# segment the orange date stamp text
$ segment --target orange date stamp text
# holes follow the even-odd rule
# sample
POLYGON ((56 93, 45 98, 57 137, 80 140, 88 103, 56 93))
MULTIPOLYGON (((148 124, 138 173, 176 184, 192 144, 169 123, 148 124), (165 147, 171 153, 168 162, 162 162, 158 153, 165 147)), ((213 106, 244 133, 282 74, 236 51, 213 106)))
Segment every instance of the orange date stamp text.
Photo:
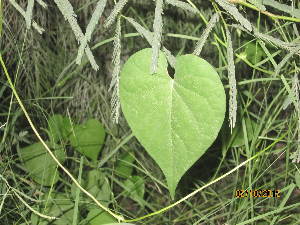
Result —
POLYGON ((253 198, 262 197, 269 198, 273 197, 280 198, 280 190, 270 190, 266 189, 250 190, 244 190, 240 189, 235 191, 235 197, 238 198, 255 197, 253 198))

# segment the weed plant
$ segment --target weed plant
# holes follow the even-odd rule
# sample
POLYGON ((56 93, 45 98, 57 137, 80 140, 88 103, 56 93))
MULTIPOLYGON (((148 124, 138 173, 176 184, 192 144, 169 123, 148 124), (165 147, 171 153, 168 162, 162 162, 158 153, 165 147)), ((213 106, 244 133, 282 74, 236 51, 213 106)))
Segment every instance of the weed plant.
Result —
MULTIPOLYGON (((250 1, 205 0, 191 1, 165 0, 161 23, 154 27, 155 33, 152 44, 147 39, 147 33, 141 34, 128 18, 132 18, 147 30, 152 31, 157 1, 108 1, 88 43, 95 60, 98 71, 84 52, 81 63, 75 64, 80 44, 69 22, 65 20, 58 5, 67 1, 47 1, 44 9, 42 0, 30 1, 21 0, 16 3, 26 12, 28 5, 34 2, 31 27, 27 30, 29 16, 22 16, 13 1, 1 1, 0 34, 1 69, 0 86, 0 225, 17 224, 104 224, 116 221, 110 214, 105 213, 76 186, 68 174, 54 163, 55 173, 59 174, 58 181, 43 186, 34 179, 20 156, 20 151, 39 141, 32 128, 33 124, 43 140, 49 140, 49 119, 55 115, 62 115, 71 125, 68 131, 73 134, 82 135, 74 128, 85 124, 90 118, 100 122, 106 134, 98 157, 94 161, 90 159, 59 131, 57 143, 50 146, 54 153, 60 146, 65 155, 63 165, 84 188, 114 213, 128 220, 138 218, 153 212, 158 212, 150 217, 131 222, 137 224, 171 225, 204 224, 240 224, 300 224, 300 172, 299 168, 300 154, 299 140, 300 118, 299 93, 299 2, 278 0, 250 1), (168 49, 173 56, 193 53, 197 48, 201 57, 215 67, 225 88, 228 106, 223 126, 216 140, 202 157, 188 170, 179 183, 174 200, 170 196, 163 173, 132 133, 121 111, 118 116, 118 86, 110 82, 118 79, 119 71, 130 56, 142 48, 168 49), (281 197, 236 197, 236 190, 279 190, 281 197), (170 205, 196 190, 221 177, 221 178, 189 198, 163 212, 159 210, 170 205), (117 2, 124 2, 124 7, 117 10, 114 20, 106 27, 109 17, 117 2), (13 90, 15 90, 28 113, 30 123, 13 90), (213 24, 208 23, 215 14, 219 15, 218 21, 213 24), (41 34, 33 25, 33 20, 45 31, 41 34), (121 52, 116 47, 118 34, 120 38, 121 52), (225 174, 245 162, 242 166, 231 173, 225 174), (184 1, 184 7, 173 6, 184 1), (202 38, 206 28, 207 39, 202 38), (61 218, 52 221, 52 216, 61 218), (7 75, 12 79, 10 84, 7 75)), ((78 24, 84 34, 98 1, 71 1, 78 24)), ((65 4, 62 8, 69 9, 65 4)))

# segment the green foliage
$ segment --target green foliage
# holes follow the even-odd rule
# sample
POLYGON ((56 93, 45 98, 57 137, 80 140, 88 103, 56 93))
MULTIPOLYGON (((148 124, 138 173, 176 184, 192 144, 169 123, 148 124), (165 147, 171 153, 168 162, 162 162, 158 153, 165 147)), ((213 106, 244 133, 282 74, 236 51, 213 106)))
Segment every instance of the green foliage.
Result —
MULTIPOLYGON (((45 214, 59 218, 55 220, 50 224, 57 225, 63 225, 70 224, 72 223, 73 215, 73 209, 74 205, 73 201, 70 200, 69 196, 65 195, 66 194, 55 192, 57 193, 50 193, 52 194, 46 193, 44 196, 44 203, 40 209, 40 211, 44 213, 45 214)), ((31 215, 31 224, 34 225, 48 225, 49 221, 40 217, 33 213, 31 215)))
MULTIPOLYGON (((42 185, 47 186, 54 184, 58 181, 59 177, 57 169, 57 164, 48 153, 42 143, 38 141, 38 143, 33 144, 21 149, 18 151, 20 159, 21 159, 27 171, 34 181, 42 185)), ((52 152, 56 155, 57 159, 63 162, 65 158, 65 154, 63 149, 59 148, 52 152)), ((48 145, 51 143, 45 143, 48 145)))
POLYGON ((126 190, 125 195, 126 196, 130 197, 133 200, 137 202, 141 205, 143 205, 143 202, 141 202, 141 199, 143 199, 145 191, 145 182, 143 178, 139 176, 133 176, 129 178, 124 182, 125 190, 126 190))
POLYGON ((104 142, 105 136, 105 131, 103 127, 99 121, 94 119, 89 119, 89 120, 85 122, 86 123, 80 125, 76 125, 74 128, 74 132, 70 137, 70 142, 71 144, 75 149, 89 158, 94 161, 96 161, 99 153, 104 142))
POLYGON ((295 176, 295 181, 298 188, 300 188, 300 172, 298 171, 296 171, 295 176))
POLYGON ((133 155, 132 154, 134 153, 128 154, 130 153, 124 152, 119 158, 117 162, 117 164, 115 168, 115 173, 121 177, 126 178, 130 177, 133 171, 133 166, 131 165, 134 161, 135 159, 133 155))
POLYGON ((181 177, 187 170, 198 158, 202 156, 215 139, 220 129, 224 119, 225 109, 225 95, 223 87, 218 75, 212 66, 204 60, 193 55, 187 55, 176 57, 175 78, 171 79, 168 74, 167 69, 167 61, 162 52, 160 52, 158 64, 157 74, 152 75, 149 69, 151 62, 151 49, 144 49, 131 56, 125 64, 121 73, 120 84, 120 97, 122 110, 134 134, 160 167, 167 179, 168 187, 172 197, 174 197, 176 187, 181 177))
MULTIPOLYGON (((300 22, 299 1, 266 0, 231 1, 227 0, 159 0, 155 1, 121 0, 72 1, 68 0, 47 1, 39 0, 18 1, 14 0, 1 1, 0 17, 1 53, 14 84, 9 86, 4 76, 0 77, 0 94, 1 98, 0 117, 0 179, 4 188, 0 188, 0 199, 1 224, 87 224, 133 225, 126 223, 117 223, 108 213, 97 208, 70 180, 66 173, 62 173, 41 143, 33 143, 27 122, 11 93, 15 86, 38 132, 46 130, 39 122, 48 112, 63 112, 66 108, 71 118, 56 114, 48 119, 48 139, 46 143, 71 174, 77 176, 79 157, 81 157, 78 182, 104 205, 133 219, 154 212, 149 220, 143 216, 142 224, 298 224, 299 204, 297 192, 291 189, 286 193, 286 183, 295 183, 300 187, 298 166, 292 165, 299 160, 299 105, 293 104, 298 99, 291 96, 300 88, 284 89, 293 85, 292 76, 299 77, 299 31, 296 22, 300 22), (138 73, 129 83, 126 78, 122 88, 127 92, 131 112, 136 113, 143 138, 148 140, 156 157, 166 169, 172 162, 172 157, 179 161, 171 169, 180 169, 182 174, 203 154, 213 138, 202 147, 204 134, 212 135, 217 128, 211 121, 214 116, 208 113, 209 107, 215 100, 208 97, 214 89, 214 80, 210 88, 205 82, 200 85, 192 79, 185 91, 181 90, 178 76, 185 77, 183 70, 194 75, 193 60, 187 53, 199 54, 214 65, 231 96, 228 112, 233 120, 237 104, 247 116, 238 121, 232 133, 226 128, 225 142, 220 143, 219 138, 200 161, 190 170, 178 192, 178 196, 182 196, 200 186, 210 186, 192 199, 185 199, 178 205, 169 205, 171 200, 165 192, 160 171, 140 148, 130 131, 119 109, 119 75, 123 62, 135 51, 148 45, 152 46, 152 54, 148 54, 147 59, 135 61, 138 73), (232 192, 240 188, 256 189, 271 189, 279 187, 283 193, 280 199, 233 199, 232 192), (91 114, 100 116, 105 123, 109 134, 105 148, 96 137, 101 131, 95 126, 89 136, 86 124, 71 123, 73 117, 81 120, 91 114), (151 69, 159 69, 160 61, 168 65, 160 50, 164 52, 168 62, 175 69, 174 90, 165 84, 172 81, 168 77, 166 66, 161 69, 162 73, 151 74, 151 69), (265 153, 232 176, 226 172, 261 152, 265 148, 265 153), (60 219, 50 221, 41 218, 32 212, 30 207, 47 216, 55 216, 60 219), (216 185, 208 185, 208 181, 226 174, 216 185), (182 106, 170 110, 170 102, 180 102, 182 98, 182 106), (210 115, 193 123, 193 117, 200 118, 203 111, 210 115), (166 120, 166 112, 176 115, 176 120, 166 120), (141 87, 134 99, 136 79, 141 87), (196 101, 196 95, 199 91, 204 97, 196 101), (129 149, 131 154, 117 154, 121 151, 129 149), (161 117, 154 113, 157 109, 165 114, 161 117), (163 94, 166 101, 157 105, 163 94), (112 74, 110 89, 106 84, 112 74), (286 95, 288 100, 284 106, 282 100, 286 95), (140 113, 141 107, 150 114, 140 113), (233 70, 239 80, 234 81, 233 70), (16 148, 19 152, 19 157, 15 156, 16 148), (162 213, 171 208, 171 213, 162 213), (223 155, 219 161, 221 148, 223 155), (68 20, 65 24, 62 15, 68 20), (244 46, 244 40, 250 41, 244 46), (284 135, 280 142, 275 142, 284 135), (188 147, 183 145, 192 142, 188 147), (156 83, 151 81, 161 79, 156 83), (101 161, 98 167, 98 157, 101 161), (25 178, 24 170, 28 172, 25 178)), ((173 179, 170 172, 166 182, 173 179)), ((177 184, 173 181, 173 193, 177 184)), ((47 136, 41 132, 42 139, 47 136)))
POLYGON ((249 0, 249 2, 250 2, 261 10, 264 11, 266 11, 266 8, 263 4, 263 0, 249 0))
MULTIPOLYGON (((82 186, 98 200, 105 206, 108 206, 111 200, 111 194, 112 192, 108 181, 106 177, 100 170, 95 169, 84 173, 84 175, 82 181, 82 186)), ((75 198, 77 186, 74 183, 71 190, 73 198, 75 198)), ((94 203, 89 199, 87 199, 84 201, 91 205, 92 206, 87 205, 86 207, 89 208, 94 206, 90 203, 94 203)))
MULTIPOLYGON (((91 119, 80 125, 76 125, 73 129, 69 119, 59 114, 51 116, 48 120, 48 133, 51 141, 46 143, 49 146, 54 148, 53 152, 59 161, 64 162, 66 156, 64 149, 66 143, 68 142, 78 151, 94 161, 96 161, 105 137, 105 132, 103 127, 100 122, 94 119, 91 119)), ((21 149, 18 152, 20 158, 29 174, 36 182, 45 186, 49 186, 56 183, 58 181, 59 177, 56 163, 46 150, 44 146, 41 142, 38 142, 21 149)))
POLYGON ((51 141, 51 143, 58 143, 62 140, 67 140, 68 136, 70 135, 72 130, 72 126, 70 121, 67 117, 63 117, 63 116, 59 114, 55 114, 49 118, 48 123, 49 138, 51 141))
POLYGON ((88 225, 107 225, 108 223, 112 223, 117 222, 115 218, 114 218, 108 213, 100 209, 96 208, 93 208, 89 213, 86 220, 89 221, 88 225))
POLYGON ((273 0, 264 0, 263 3, 268 6, 270 6, 278 10, 288 13, 293 16, 297 18, 300 18, 300 9, 295 8, 294 6, 290 6, 286 4, 282 4, 277 1, 273 0))
POLYGON ((246 132, 248 133, 244 134, 242 125, 241 120, 237 125, 234 129, 233 129, 231 137, 231 146, 234 147, 239 147, 244 145, 245 143, 244 135, 247 135, 247 138, 249 142, 253 139, 253 137, 255 130, 258 125, 252 120, 248 118, 245 118, 246 132))
POLYGON ((2 34, 3 19, 3 14, 2 9, 3 11, 2 7, 3 9, 2 1, 0 0, 0 38, 2 34))
POLYGON ((244 52, 248 60, 254 65, 262 60, 263 56, 265 56, 266 55, 263 50, 259 45, 258 43, 251 42, 247 44, 244 52))
MULTIPOLYGON (((38 204, 34 207, 39 207, 39 211, 50 216, 58 217, 52 224, 59 225, 68 224, 72 224, 74 211, 74 202, 70 197, 65 194, 59 192, 55 192, 50 194, 46 193, 43 198, 43 205, 38 204)), ((84 172, 82 181, 83 187, 99 200, 103 205, 108 206, 111 199, 111 191, 110 186, 107 179, 104 174, 99 171, 95 169, 87 172, 84 172)), ((96 207, 90 199, 86 199, 84 195, 79 201, 79 208, 88 210, 88 214, 85 218, 79 217, 81 224, 85 224, 94 225, 111 223, 113 222, 117 222, 110 214, 96 207)), ((33 213, 31 215, 31 223, 34 225, 45 225, 49 224, 49 221, 40 217, 33 213)), ((76 192, 77 186, 73 185, 71 191, 73 199, 75 199, 76 192)))
POLYGON ((216 2, 230 14, 234 17, 236 21, 238 21, 241 25, 247 29, 247 30, 252 31, 252 26, 249 20, 248 20, 240 13, 235 5, 226 0, 216 0, 216 2))

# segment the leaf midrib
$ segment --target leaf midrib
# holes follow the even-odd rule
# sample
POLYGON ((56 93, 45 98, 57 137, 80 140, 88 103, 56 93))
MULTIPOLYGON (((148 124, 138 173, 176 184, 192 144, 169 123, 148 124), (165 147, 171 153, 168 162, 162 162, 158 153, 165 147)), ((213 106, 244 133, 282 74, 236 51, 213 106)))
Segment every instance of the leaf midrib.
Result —
MULTIPOLYGON (((173 135, 172 120, 172 116, 173 100, 173 93, 174 85, 174 81, 172 78, 170 81, 171 94, 170 92, 171 99, 170 104, 171 104, 170 107, 170 140, 171 144, 170 142, 171 148, 171 157, 172 163, 171 161, 172 167, 172 175, 175 177, 177 177, 173 175, 175 175, 174 158, 174 152, 173 135)), ((173 184, 172 185, 173 187, 173 184)))

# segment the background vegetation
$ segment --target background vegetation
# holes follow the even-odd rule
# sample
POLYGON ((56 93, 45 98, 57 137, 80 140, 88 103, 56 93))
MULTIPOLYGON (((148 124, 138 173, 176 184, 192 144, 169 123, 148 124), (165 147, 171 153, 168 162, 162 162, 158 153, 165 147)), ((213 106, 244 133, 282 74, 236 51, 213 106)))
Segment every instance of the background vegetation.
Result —
MULTIPOLYGON (((279 138, 284 137, 260 156, 243 167, 166 212, 134 223, 146 224, 300 224, 300 174, 297 156, 299 137, 299 84, 297 80, 299 69, 299 12, 266 5, 266 11, 258 12, 259 2, 254 0, 235 4, 239 10, 257 29, 252 33, 240 26, 234 18, 214 1, 192 1, 200 13, 195 14, 168 4, 164 6, 162 44, 175 55, 192 53, 210 18, 217 11, 221 16, 219 22, 214 26, 200 54, 216 68, 229 96, 227 41, 225 26, 230 30, 234 53, 235 73, 237 84, 237 125, 231 135, 227 117, 217 139, 207 152, 183 177, 177 190, 176 200, 227 172, 267 147, 279 138), (236 198, 234 192, 239 189, 280 189, 281 198, 236 198)), ((35 3, 32 19, 46 31, 41 34, 34 29, 26 29, 26 22, 10 1, 3 1, 1 5, 0 49, 4 62, 14 86, 25 106, 33 123, 44 140, 48 138, 46 130, 49 118, 55 114, 62 114, 78 125, 92 118, 101 122, 106 132, 106 138, 97 162, 91 162, 71 146, 66 145, 64 151, 67 156, 63 165, 76 177, 88 178, 88 171, 99 170, 109 185, 105 193, 109 196, 107 206, 127 218, 136 218, 157 210, 172 203, 161 171, 132 134, 122 114, 117 125, 111 118, 111 100, 113 91, 109 89, 114 67, 112 63, 116 23, 104 29, 104 22, 116 4, 109 0, 89 43, 100 70, 94 71, 85 55, 80 65, 74 64, 79 45, 69 24, 64 18, 54 1, 48 1, 46 9, 35 3), (117 172, 121 162, 125 162, 125 167, 130 170, 128 177, 139 177, 140 182, 128 184, 128 179, 117 172)), ((45 220, 39 222, 32 209, 49 216, 53 213, 60 216, 70 213, 63 222, 53 221, 49 224, 94 224, 90 216, 94 205, 83 193, 76 192, 69 177, 59 168, 60 177, 58 182, 49 186, 40 185, 30 177, 17 151, 38 141, 12 91, 2 66, 0 81, 0 224, 48 224, 45 220), (44 201, 55 201, 59 212, 54 212, 44 206, 44 201), (69 208, 65 208, 55 200, 59 192, 69 208)), ((121 65, 135 52, 150 45, 125 18, 121 18, 121 65)), ((155 7, 154 1, 130 0, 121 11, 122 15, 133 18, 148 30, 152 30, 155 7)), ((80 26, 84 31, 90 19, 96 4, 94 0, 81 1, 71 1, 80 26)), ((299 1, 276 1, 298 8, 299 1)), ((26 11, 27 1, 21 0, 17 3, 26 11)))

